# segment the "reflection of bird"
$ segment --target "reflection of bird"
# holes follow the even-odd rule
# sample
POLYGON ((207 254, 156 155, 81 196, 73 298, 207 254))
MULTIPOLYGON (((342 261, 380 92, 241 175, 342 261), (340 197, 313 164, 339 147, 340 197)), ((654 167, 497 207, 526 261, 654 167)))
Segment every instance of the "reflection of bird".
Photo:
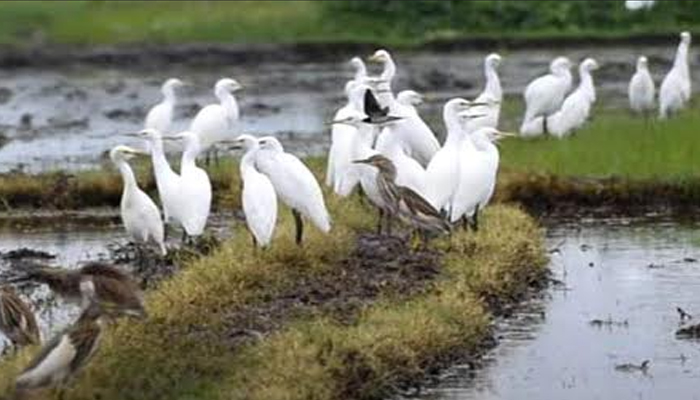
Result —
POLYGON ((40 343, 40 334, 34 314, 11 287, 0 286, 0 330, 10 341, 15 346, 23 346, 40 343))
POLYGON ((427 201, 413 190, 395 183, 397 172, 392 162, 387 158, 381 155, 375 155, 367 159, 354 161, 357 163, 368 164, 378 169, 377 180, 377 185, 385 207, 384 211, 387 217, 387 233, 390 234, 390 219, 397 217, 417 230, 432 233, 449 233, 450 227, 437 210, 427 201))
POLYGON ((126 161, 137 154, 146 154, 126 146, 116 146, 110 152, 110 157, 121 173, 124 185, 121 201, 121 218, 127 234, 138 244, 142 243, 155 242, 163 256, 167 253, 164 241, 164 228, 159 209, 150 197, 138 187, 134 173, 126 161))
POLYGON ((286 152, 281 144, 276 138, 268 136, 258 139, 260 148, 256 151, 255 164, 259 171, 267 176, 271 181, 275 191, 281 200, 292 209, 296 227, 296 243, 301 245, 303 238, 303 216, 311 220, 315 226, 325 233, 329 232, 331 228, 330 217, 326 208, 322 192, 320 187, 314 176, 307 166, 295 156, 286 152))
POLYGON ((200 236, 204 233, 211 207, 212 191, 211 183, 207 172, 196 165, 196 159, 203 149, 198 134, 186 131, 173 136, 163 137, 172 140, 183 140, 184 150, 182 154, 180 168, 180 181, 179 196, 182 206, 177 212, 178 217, 184 229, 185 236, 190 238, 200 236))
POLYGON ((689 73, 688 56, 689 47, 691 42, 691 36, 689 32, 682 32, 680 36, 681 40, 678 46, 673 65, 671 69, 665 77, 660 87, 659 94, 659 112, 662 119, 666 118, 671 114, 679 111, 684 108, 687 103, 690 99, 691 91, 691 85, 689 73))
POLYGON ((574 130, 583 126, 590 114, 591 108, 596 99, 594 83, 591 72, 598 69, 598 64, 593 58, 587 58, 579 65, 580 84, 564 101, 561 108, 549 118, 550 128, 550 133, 554 136, 561 138, 568 135, 574 130))
POLYGON ((533 80, 526 88, 524 95, 526 106, 526 111, 521 128, 521 134, 526 136, 533 133, 524 128, 532 121, 539 117, 543 117, 543 132, 538 133, 548 133, 547 124, 547 118, 559 109, 567 93, 571 89, 572 77, 570 71, 571 64, 568 58, 564 57, 558 57, 550 63, 550 73, 533 80))
MULTIPOLYGON (((16 379, 15 390, 19 398, 29 395, 32 391, 58 387, 59 390, 87 364, 98 349, 103 330, 106 323, 103 317, 105 310, 97 303, 93 302, 84 310, 76 322, 63 332, 57 335, 43 347, 39 353, 16 379)), ((61 392, 59 397, 63 397, 61 392)))
POLYGON ((655 85, 648 69, 648 60, 644 55, 638 58, 636 67, 636 71, 630 81, 628 91, 630 106, 633 111, 640 113, 645 113, 653 110, 655 106, 655 85))
POLYGON ((277 196, 272 184, 267 176, 259 172, 255 166, 255 159, 258 148, 258 139, 250 135, 241 135, 236 140, 244 149, 245 153, 240 162, 240 171, 243 184, 242 195, 242 205, 247 226, 253 236, 255 244, 262 247, 269 245, 274 231, 277 215, 277 196))
POLYGON ((158 104, 152 107, 147 114, 144 126, 147 129, 155 129, 163 133, 169 133, 172 123, 174 110, 177 99, 175 90, 183 85, 183 82, 176 78, 170 78, 161 86, 161 91, 163 95, 163 100, 158 104))
POLYGON ((146 313, 143 305, 140 291, 129 275, 112 266, 97 262, 91 262, 76 270, 68 270, 49 267, 41 264, 31 263, 26 266, 26 273, 22 276, 12 279, 11 282, 20 282, 31 281, 48 285, 50 289, 66 301, 81 304, 83 308, 87 307, 91 300, 95 299, 100 302, 114 305, 122 314, 140 317, 144 317, 146 313))

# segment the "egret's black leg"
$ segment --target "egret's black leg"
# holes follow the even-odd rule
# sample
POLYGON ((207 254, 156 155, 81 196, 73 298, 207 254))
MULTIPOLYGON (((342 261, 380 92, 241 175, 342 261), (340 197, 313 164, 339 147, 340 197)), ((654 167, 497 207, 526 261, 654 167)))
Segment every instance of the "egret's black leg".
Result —
POLYGON ((296 210, 292 210, 292 213, 294 217, 296 229, 296 242, 297 246, 302 244, 303 236, 303 221, 300 213, 296 210))
POLYGON ((463 216, 462 217, 462 226, 465 231, 467 231, 469 228, 469 220, 467 216, 465 215, 463 216))
POLYGON ((392 234, 393 216, 390 212, 386 212, 386 232, 388 236, 391 236, 392 234))
POLYGON ((543 119, 543 132, 544 134, 548 134, 549 133, 548 131, 547 116, 544 116, 543 119))
POLYGON ((381 235, 383 230, 384 214, 384 210, 380 208, 378 210, 378 215, 377 234, 380 235, 381 235))
POLYGON ((475 209, 474 214, 472 218, 472 226, 474 231, 477 232, 479 228, 478 218, 479 212, 479 205, 477 205, 475 209))

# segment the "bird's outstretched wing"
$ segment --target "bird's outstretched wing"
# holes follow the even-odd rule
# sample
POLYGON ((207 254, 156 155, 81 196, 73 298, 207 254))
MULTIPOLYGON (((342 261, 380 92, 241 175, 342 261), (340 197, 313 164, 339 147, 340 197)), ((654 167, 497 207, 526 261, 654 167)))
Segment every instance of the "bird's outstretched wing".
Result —
POLYGON ((388 115, 389 108, 387 107, 382 108, 379 104, 376 98, 370 89, 366 89, 364 97, 364 108, 365 114, 371 118, 382 117, 388 115))

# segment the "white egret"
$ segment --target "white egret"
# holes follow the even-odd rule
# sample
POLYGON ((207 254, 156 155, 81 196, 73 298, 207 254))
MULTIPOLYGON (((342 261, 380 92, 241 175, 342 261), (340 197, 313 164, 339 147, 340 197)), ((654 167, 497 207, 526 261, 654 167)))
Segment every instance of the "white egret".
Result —
MULTIPOLYGON (((450 222, 455 223, 462 218, 471 218, 474 228, 478 228, 478 212, 488 204, 494 192, 499 162, 499 151, 493 143, 504 136, 515 136, 509 133, 501 132, 492 127, 482 127, 464 138, 462 142, 459 184, 453 198, 450 213, 450 222)), ((461 114, 461 118, 471 118, 470 112, 461 114)))
POLYGON ((587 58, 579 65, 580 85, 565 100, 560 110, 553 114, 549 119, 550 133, 554 136, 561 138, 568 135, 574 130, 583 126, 590 114, 590 110, 596 99, 594 82, 591 73, 599 67, 596 61, 591 58, 587 58))
POLYGON ((455 98, 448 101, 443 108, 443 117, 446 129, 446 140, 442 148, 437 152, 428 165, 426 171, 426 199, 439 211, 447 209, 459 182, 460 162, 460 144, 463 133, 463 129, 460 123, 459 114, 470 107, 470 102, 462 98, 455 98))
POLYGON ((406 109, 416 113, 417 115, 417 107, 423 103, 423 96, 419 93, 413 90, 405 90, 398 93, 396 100, 399 104, 403 105, 406 109))
POLYGON ((384 71, 380 78, 381 84, 376 86, 377 94, 377 98, 383 107, 389 107, 389 112, 394 116, 403 118, 403 120, 398 122, 395 126, 397 134, 402 142, 406 152, 417 160, 423 165, 427 165, 435 154, 441 148, 433 132, 415 111, 415 107, 407 107, 396 101, 392 93, 390 84, 396 71, 396 66, 390 54, 385 50, 378 50, 370 57, 370 61, 375 61, 384 64, 384 71))
POLYGON ((533 120, 538 117, 543 117, 543 129, 544 133, 548 133, 547 126, 547 117, 559 110, 566 95, 571 88, 572 78, 570 70, 572 64, 567 57, 557 57, 550 64, 550 73, 533 80, 527 87, 524 93, 524 97, 526 105, 526 110, 521 129, 521 135, 527 136, 529 131, 523 128, 533 120))
POLYGON ((373 55, 369 57, 368 61, 383 63, 383 72, 377 77, 366 77, 365 79, 366 83, 370 84, 376 92, 379 103, 384 107, 391 107, 395 100, 392 88, 392 84, 397 70, 395 62, 387 50, 381 49, 376 51, 373 55))
POLYGON ((210 211, 212 196, 212 187, 207 172, 196 165, 196 159, 203 149, 199 136, 196 132, 185 131, 176 135, 163 138, 170 140, 183 140, 184 149, 181 159, 179 198, 183 201, 183 207, 175 213, 184 229, 184 237, 192 238, 202 235, 206 226, 210 211))
POLYGON ((660 87, 659 94, 659 106, 660 118, 665 119, 671 114, 683 109, 690 98, 691 92, 691 85, 689 72, 688 57, 689 48, 691 41, 691 37, 689 32, 682 32, 680 36, 681 40, 678 46, 673 65, 671 69, 665 77, 660 87))
POLYGON ((646 113, 652 111, 655 106, 655 85, 648 68, 648 62, 646 56, 640 56, 637 61, 635 74, 632 77, 630 81, 628 91, 630 106, 633 111, 640 113, 646 113))
POLYGON ((499 121, 501 104, 503 99, 502 89, 498 73, 498 68, 501 62, 501 56, 495 53, 491 53, 484 60, 484 71, 486 82, 484 90, 480 94, 474 101, 477 103, 491 103, 483 106, 474 106, 474 113, 484 114, 484 117, 471 120, 469 125, 476 129, 487 126, 497 128, 499 121))
POLYGON ((259 171, 266 175, 270 180, 280 200, 292 209, 296 227, 296 244, 301 244, 303 237, 303 223, 302 216, 310 219, 315 226, 325 233, 329 232, 331 228, 330 217, 326 208, 321 188, 312 173, 303 162, 293 155, 284 151, 282 144, 275 137, 268 136, 258 139, 260 148, 256 151, 255 164, 259 171))
POLYGON ((355 69, 355 72, 353 80, 357 83, 365 83, 367 76, 367 70, 365 65, 363 61, 360 57, 353 57, 350 61, 351 66, 355 69))
POLYGON ((258 139, 250 135, 239 135, 236 141, 246 151, 240 162, 240 171, 243 185, 242 192, 242 206, 245 216, 247 227, 253 236, 254 244, 263 248, 270 244, 276 223, 278 206, 276 192, 269 178, 258 171, 255 165, 256 154, 259 148, 258 139))
POLYGON ((163 219, 166 224, 173 221, 180 222, 178 211, 184 208, 188 207, 186 199, 182 199, 179 194, 181 181, 179 176, 171 167, 165 155, 163 144, 163 138, 161 132, 156 129, 150 128, 141 131, 135 134, 127 134, 127 136, 134 136, 143 138, 147 141, 150 152, 154 175, 159 196, 160 201, 163 209, 163 219))
POLYGON ((229 78, 221 78, 216 84, 214 88, 214 92, 220 103, 211 104, 204 107, 199 111, 190 124, 189 131, 194 132, 199 136, 200 145, 203 151, 208 150, 217 142, 227 140, 233 140, 237 134, 239 115, 239 107, 233 93, 243 87, 236 80, 229 78))
POLYGON ((164 99, 159 103, 151 108, 147 114, 144 126, 147 129, 155 129, 163 133, 168 133, 171 129, 174 111, 177 102, 176 89, 185 85, 182 81, 176 78, 170 78, 162 85, 161 90, 164 99))
MULTIPOLYGON (((326 185, 333 188, 338 178, 339 173, 344 170, 349 162, 349 151, 353 136, 356 132, 356 128, 348 125, 331 124, 331 143, 328 154, 326 176, 326 185)), ((336 111, 334 120, 344 119, 354 110, 351 93, 353 88, 357 85, 356 81, 352 80, 346 83, 345 88, 345 93, 347 97, 347 104, 336 111)))
POLYGON ((127 234, 137 243, 143 243, 154 242, 158 247, 162 255, 166 255, 167 251, 164 242, 164 228, 159 209, 149 196, 139 188, 133 171, 126 161, 137 154, 148 154, 129 147, 120 145, 113 148, 110 152, 110 158, 120 172, 122 177, 124 186, 121 201, 121 218, 127 234))
POLYGON ((426 191, 427 171, 416 160, 406 154, 403 149, 401 141, 394 132, 394 128, 395 124, 392 123, 385 127, 381 135, 387 135, 381 148, 377 148, 378 151, 392 162, 397 172, 396 179, 396 184, 407 187, 424 197, 426 196, 426 191))

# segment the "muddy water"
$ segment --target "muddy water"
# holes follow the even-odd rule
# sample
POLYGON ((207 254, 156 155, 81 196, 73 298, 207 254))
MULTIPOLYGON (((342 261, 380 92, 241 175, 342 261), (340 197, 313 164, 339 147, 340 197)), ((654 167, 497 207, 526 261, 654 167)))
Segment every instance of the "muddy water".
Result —
POLYGON ((549 230, 549 243, 560 251, 552 254, 552 267, 555 277, 564 283, 550 288, 544 298, 533 300, 511 319, 498 322, 497 330, 500 344, 487 355, 483 368, 454 367, 441 377, 439 385, 424 392, 420 398, 427 400, 508 399, 621 399, 700 398, 697 388, 700 371, 700 343, 675 339, 674 332, 681 326, 676 306, 692 314, 700 310, 700 263, 694 260, 700 255, 700 232, 697 225, 663 221, 617 220, 593 221, 558 224, 549 230), (618 365, 629 363, 637 365, 650 359, 648 371, 619 371, 618 365))
MULTIPOLYGON (((343 102, 342 87, 351 74, 345 61, 355 54, 348 54, 335 62, 267 62, 256 65, 224 65, 198 64, 197 60, 155 69, 144 65, 118 69, 78 66, 49 69, 24 68, 0 70, 0 133, 4 139, 0 148, 0 171, 20 168, 31 171, 60 168, 69 169, 92 167, 99 163, 102 155, 113 145, 127 141, 117 133, 140 129, 146 110, 160 99, 159 86, 166 77, 177 76, 194 84, 182 94, 182 103, 177 113, 176 129, 183 129, 199 107, 214 101, 210 88, 218 77, 233 76, 246 87, 237 94, 241 104, 243 129, 250 132, 279 135, 290 150, 300 154, 319 154, 327 148, 329 140, 325 123, 343 102)), ((512 51, 502 52, 504 59, 501 72, 505 92, 518 98, 528 81, 546 71, 548 62, 556 55, 565 54, 575 61, 594 55, 602 65, 595 78, 608 106, 619 106, 625 103, 627 86, 636 57, 641 54, 649 56, 651 69, 658 81, 669 66, 676 47, 672 38, 667 48, 657 46, 555 49, 512 51)), ((395 53, 399 71, 394 90, 415 89, 425 94, 427 100, 420 111, 441 136, 440 109, 446 98, 458 95, 471 97, 477 94, 483 85, 481 61, 485 53, 466 50, 457 52, 441 53, 429 52, 395 53)), ((519 109, 512 115, 505 115, 504 128, 516 128, 519 109)), ((690 59, 697 63, 700 54, 694 48, 690 59)), ((697 89, 700 74, 694 74, 697 89)))

